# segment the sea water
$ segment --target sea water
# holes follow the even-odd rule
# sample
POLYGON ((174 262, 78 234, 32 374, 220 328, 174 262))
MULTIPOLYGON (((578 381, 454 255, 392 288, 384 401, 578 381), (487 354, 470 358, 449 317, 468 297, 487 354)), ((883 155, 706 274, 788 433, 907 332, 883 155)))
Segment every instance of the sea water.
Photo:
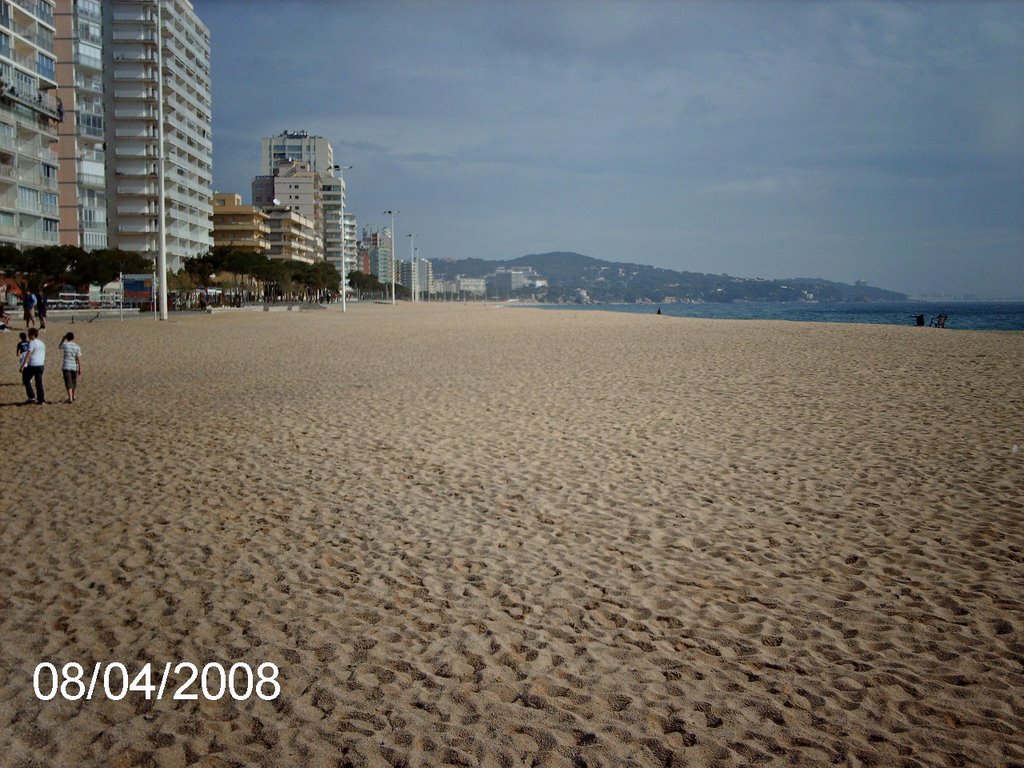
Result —
POLYGON ((664 316, 729 319, 785 320, 808 322, 828 322, 915 325, 916 315, 924 315, 926 327, 939 314, 948 314, 945 328, 957 330, 1024 330, 1024 302, 903 302, 881 303, 779 303, 734 302, 693 304, 682 303, 656 304, 590 304, 586 305, 564 304, 519 305, 555 309, 592 310, 614 311, 654 315, 659 307, 664 316))

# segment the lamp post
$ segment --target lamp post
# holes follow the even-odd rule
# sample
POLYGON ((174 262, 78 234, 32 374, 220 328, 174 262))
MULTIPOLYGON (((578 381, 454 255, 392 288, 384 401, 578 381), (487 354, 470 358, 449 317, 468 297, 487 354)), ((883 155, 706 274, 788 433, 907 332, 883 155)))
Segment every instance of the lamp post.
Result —
POLYGON ((343 172, 354 167, 350 165, 333 165, 332 170, 338 170, 341 183, 341 212, 340 216, 341 230, 342 270, 341 274, 342 278, 341 286, 342 294, 342 311, 347 313, 347 260, 346 245, 344 213, 345 201, 345 185, 343 172))
POLYGON ((410 282, 413 284, 409 286, 411 299, 413 303, 417 303, 417 286, 418 282, 415 258, 415 233, 410 233, 406 236, 410 237, 410 282))
POLYGON ((158 259, 158 303, 160 320, 168 320, 167 273, 166 233, 166 213, 164 151, 163 71, 162 36, 162 0, 157 0, 157 55, 158 77, 157 110, 157 173, 159 214, 158 221, 159 236, 158 259))
POLYGON ((391 216, 391 232, 392 238, 390 250, 391 262, 391 300, 392 306, 395 306, 395 294, 396 282, 395 275, 396 271, 395 242, 395 236, 394 217, 401 211, 391 210, 386 210, 383 214, 391 216))

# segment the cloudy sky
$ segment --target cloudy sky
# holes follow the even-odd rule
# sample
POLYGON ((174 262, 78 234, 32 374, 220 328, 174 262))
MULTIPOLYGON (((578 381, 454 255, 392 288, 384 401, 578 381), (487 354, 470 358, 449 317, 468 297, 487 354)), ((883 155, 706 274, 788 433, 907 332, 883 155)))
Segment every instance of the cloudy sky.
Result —
POLYGON ((211 30, 213 63, 214 187, 250 198, 251 177, 260 172, 260 138, 299 129, 330 139, 338 163, 347 164, 348 206, 362 225, 385 226, 384 209, 396 208, 398 235, 414 232, 421 257, 502 259, 556 250, 693 271, 771 278, 810 276, 869 283, 918 295, 928 292, 1024 297, 1024 2, 839 3, 779 2, 764 3, 439 0, 400 2, 194 0, 195 11, 211 30))

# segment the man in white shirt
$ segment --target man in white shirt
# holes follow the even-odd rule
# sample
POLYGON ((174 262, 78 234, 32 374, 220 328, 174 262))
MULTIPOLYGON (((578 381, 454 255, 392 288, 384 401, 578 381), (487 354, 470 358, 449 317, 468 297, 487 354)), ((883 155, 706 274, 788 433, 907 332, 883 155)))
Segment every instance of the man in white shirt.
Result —
POLYGON ((28 331, 29 342, 28 349, 22 361, 21 367, 23 383, 25 387, 27 396, 27 403, 45 404, 43 378, 46 351, 45 344, 38 337, 38 329, 31 327, 28 331), (32 382, 34 378, 35 391, 33 391, 32 382))

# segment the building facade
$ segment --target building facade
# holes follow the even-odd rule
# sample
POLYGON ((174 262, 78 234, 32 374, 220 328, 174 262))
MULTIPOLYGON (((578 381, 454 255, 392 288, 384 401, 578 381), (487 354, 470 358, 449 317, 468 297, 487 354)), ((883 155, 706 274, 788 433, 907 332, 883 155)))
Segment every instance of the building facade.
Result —
POLYGON ((377 276, 381 283, 390 283, 392 279, 392 240, 390 228, 385 227, 380 229, 374 229, 364 228, 362 238, 362 247, 366 249, 369 272, 377 276))
POLYGON ((242 251, 267 253, 270 249, 268 214, 254 205, 243 205, 241 195, 234 193, 216 193, 213 197, 213 235, 214 247, 224 247, 242 251))
POLYGON ((107 203, 105 169, 105 107, 103 95, 102 54, 103 49, 102 8, 99 0, 56 0, 55 14, 58 96, 63 106, 64 114, 58 130, 58 189, 60 216, 60 243, 90 250, 107 248, 107 203))
POLYGON ((35 246, 56 245, 59 240, 58 157, 55 147, 59 125, 63 119, 63 107, 56 94, 55 9, 52 0, 21 0, 0 3, 0 242, 23 249, 35 246))
POLYGON ((188 0, 108 0, 103 3, 103 50, 107 160, 106 164, 108 245, 156 258, 160 248, 160 176, 163 172, 165 238, 168 270, 178 271, 185 259, 206 253, 212 246, 212 149, 209 33, 188 0), (160 147, 161 117, 163 142, 160 147))
POLYGON ((324 260, 323 223, 324 219, 322 178, 309 161, 293 160, 280 161, 271 175, 257 176, 252 183, 252 204, 263 209, 280 206, 290 207, 312 222, 315 234, 314 249, 314 259, 324 260))
POLYGON ((332 146, 328 140, 319 136, 311 136, 305 131, 285 131, 276 136, 263 138, 261 142, 262 175, 271 175, 279 163, 294 160, 308 162, 311 168, 323 176, 331 175, 335 166, 332 146))
MULTIPOLYGON (((306 131, 284 131, 280 134, 261 139, 261 159, 263 176, 272 176, 282 164, 305 163, 320 178, 322 207, 320 215, 313 217, 323 243, 323 258, 334 266, 340 274, 356 269, 356 259, 354 233, 351 247, 347 249, 344 219, 346 185, 343 177, 338 175, 339 167, 335 165, 333 147, 325 137, 309 135, 306 131)), ((289 199, 278 194, 278 198, 285 204, 289 199)), ((311 215, 307 210, 302 210, 305 215, 311 215)))
POLYGON ((353 269, 354 262, 345 263, 345 229, 343 220, 345 201, 345 180, 332 174, 323 177, 322 185, 324 258, 342 275, 353 269))
POLYGON ((312 264, 318 260, 316 256, 316 233, 312 221, 290 206, 272 206, 263 209, 263 213, 267 216, 269 250, 266 255, 270 258, 274 259, 312 264))

